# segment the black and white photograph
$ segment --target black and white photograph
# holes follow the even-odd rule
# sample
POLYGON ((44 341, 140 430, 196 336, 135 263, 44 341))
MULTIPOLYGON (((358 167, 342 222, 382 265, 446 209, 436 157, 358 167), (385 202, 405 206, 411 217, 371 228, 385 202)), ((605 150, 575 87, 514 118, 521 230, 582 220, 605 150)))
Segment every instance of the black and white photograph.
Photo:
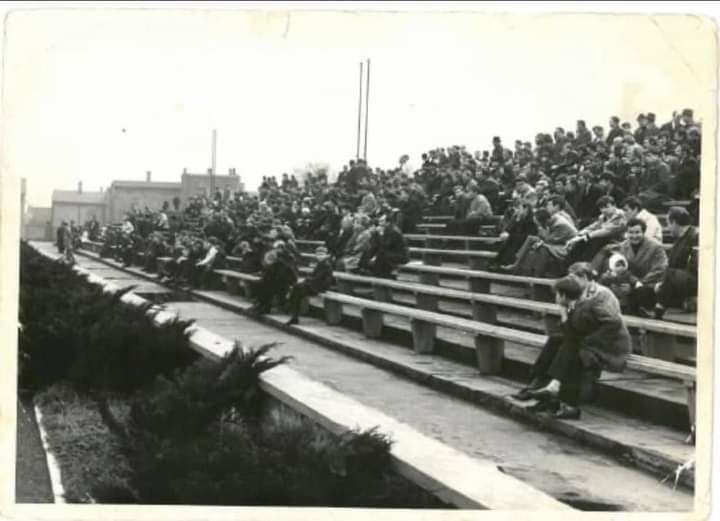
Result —
POLYGON ((2 516, 17 519, 480 519, 496 510, 513 519, 573 519, 586 513, 665 514, 667 519, 706 519, 711 508, 718 48, 716 20, 694 3, 672 13, 661 5, 634 3, 634 11, 540 2, 520 7, 502 3, 345 3, 139 2, 12 2, 4 17, 0 119, 0 310, 4 340, 0 437, 4 453, 2 516))

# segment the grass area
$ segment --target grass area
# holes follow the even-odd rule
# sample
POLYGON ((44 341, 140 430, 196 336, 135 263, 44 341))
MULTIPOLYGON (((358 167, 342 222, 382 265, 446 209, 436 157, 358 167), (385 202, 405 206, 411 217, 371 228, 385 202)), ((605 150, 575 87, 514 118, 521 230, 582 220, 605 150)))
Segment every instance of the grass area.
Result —
POLYGON ((100 415, 93 399, 76 391, 67 384, 58 383, 36 394, 33 401, 40 409, 43 416, 43 427, 48 435, 48 443, 60 466, 62 482, 68 502, 83 503, 92 502, 98 488, 117 487, 127 487, 133 473, 122 449, 122 441, 110 431, 100 415))

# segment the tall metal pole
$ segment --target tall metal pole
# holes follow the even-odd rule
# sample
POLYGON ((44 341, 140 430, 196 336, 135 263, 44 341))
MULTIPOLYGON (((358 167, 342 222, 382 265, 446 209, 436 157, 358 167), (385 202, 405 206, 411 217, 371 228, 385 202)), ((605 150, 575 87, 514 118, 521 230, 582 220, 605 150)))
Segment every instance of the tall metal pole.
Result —
POLYGON ((356 160, 360 158, 361 127, 362 123, 361 112, 362 114, 362 90, 363 68, 363 62, 360 62, 359 67, 360 74, 359 75, 359 90, 358 113, 357 138, 356 151, 356 160))
POLYGON ((210 196, 211 200, 214 198, 215 192, 216 159, 217 137, 217 130, 213 128, 212 135, 212 152, 210 180, 210 196))
POLYGON ((366 84, 366 91, 365 114, 365 131, 364 152, 363 157, 366 162, 367 160, 367 146, 368 126, 369 104, 369 98, 370 76, 370 59, 367 59, 366 84))

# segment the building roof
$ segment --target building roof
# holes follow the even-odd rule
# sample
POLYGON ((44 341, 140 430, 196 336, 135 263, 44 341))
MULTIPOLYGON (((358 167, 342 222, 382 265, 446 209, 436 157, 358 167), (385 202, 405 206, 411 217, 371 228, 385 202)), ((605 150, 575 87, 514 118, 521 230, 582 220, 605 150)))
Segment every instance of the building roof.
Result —
POLYGON ((179 182, 143 181, 128 181, 116 180, 111 183, 111 188, 146 188, 181 189, 181 183, 179 182))
POLYGON ((105 203, 105 194, 102 192, 80 192, 72 190, 53 190, 52 199, 53 204, 58 203, 90 204, 100 205, 105 203))

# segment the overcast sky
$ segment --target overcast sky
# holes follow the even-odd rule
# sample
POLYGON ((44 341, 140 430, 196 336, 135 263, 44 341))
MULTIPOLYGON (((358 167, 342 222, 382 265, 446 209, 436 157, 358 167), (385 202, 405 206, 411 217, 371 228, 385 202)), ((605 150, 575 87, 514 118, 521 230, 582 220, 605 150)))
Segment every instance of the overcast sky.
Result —
POLYGON ((310 162, 326 162, 336 170, 356 152, 358 62, 366 57, 372 60, 368 157, 372 166, 391 167, 404 152, 417 164, 421 153, 431 147, 465 144, 472 150, 489 148, 493 134, 510 143, 515 139, 532 140, 535 133, 561 126, 571 130, 578 118, 606 126, 610 114, 634 122, 638 112, 654 111, 663 123, 675 108, 696 107, 699 118, 714 86, 714 69, 708 66, 715 45, 708 21, 691 17, 570 16, 500 16, 420 14, 286 13, 259 14, 189 10, 72 11, 16 13, 9 18, 5 51, 5 163, 10 174, 28 179, 28 204, 49 207, 52 188, 73 189, 81 179, 86 190, 107 188, 113 179, 142 180, 150 169, 154 180, 178 181, 183 168, 202 173, 210 166, 211 128, 219 129, 218 171, 235 167, 249 188, 256 188, 262 175, 286 172, 310 162))

